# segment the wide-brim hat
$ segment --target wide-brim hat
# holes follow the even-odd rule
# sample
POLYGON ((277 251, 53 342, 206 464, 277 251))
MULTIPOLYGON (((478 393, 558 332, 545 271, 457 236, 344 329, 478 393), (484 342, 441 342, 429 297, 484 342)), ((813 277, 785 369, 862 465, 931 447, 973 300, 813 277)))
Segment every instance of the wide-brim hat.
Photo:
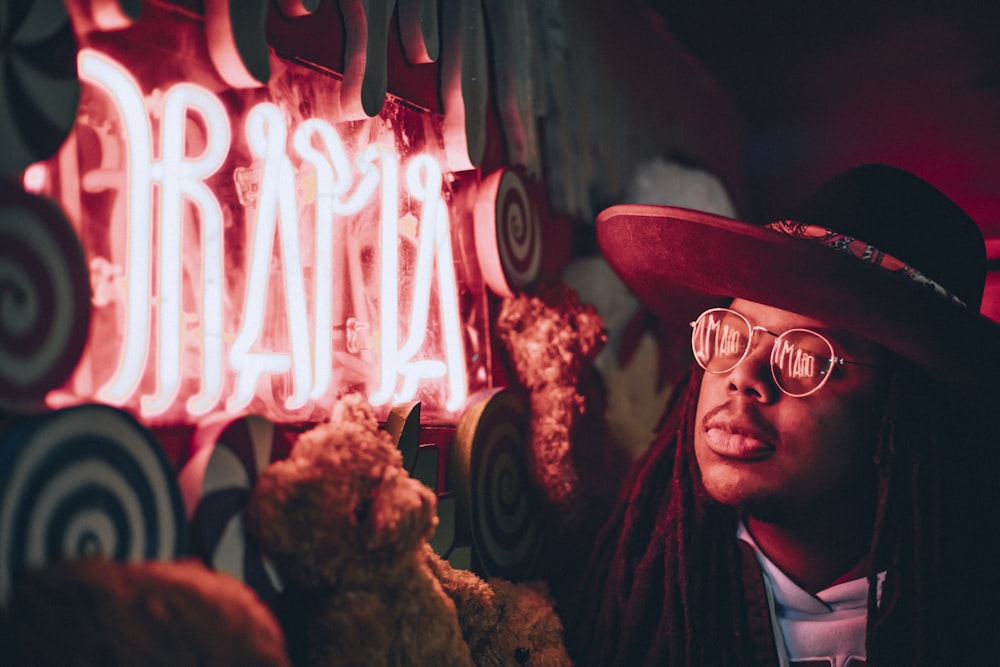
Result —
POLYGON ((812 317, 882 345, 950 384, 971 389, 993 388, 1000 377, 1000 325, 980 314, 986 268, 986 251, 980 229, 964 211, 929 183, 906 171, 885 165, 864 165, 834 177, 783 220, 761 226, 689 209, 647 205, 615 205, 599 213, 596 223, 598 242, 608 262, 630 289, 653 313, 675 320, 672 285, 719 297, 739 297, 812 317))

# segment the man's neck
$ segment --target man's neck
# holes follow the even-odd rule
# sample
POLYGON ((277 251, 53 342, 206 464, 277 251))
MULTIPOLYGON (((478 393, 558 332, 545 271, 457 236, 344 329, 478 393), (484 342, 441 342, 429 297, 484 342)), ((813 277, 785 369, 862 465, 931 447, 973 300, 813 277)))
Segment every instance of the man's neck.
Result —
POLYGON ((816 593, 834 584, 866 575, 869 569, 867 559, 872 533, 871 521, 859 521, 855 518, 841 515, 840 520, 826 521, 817 519, 793 525, 789 522, 773 523, 745 517, 747 528, 763 553, 778 567, 802 588, 811 593, 816 593))

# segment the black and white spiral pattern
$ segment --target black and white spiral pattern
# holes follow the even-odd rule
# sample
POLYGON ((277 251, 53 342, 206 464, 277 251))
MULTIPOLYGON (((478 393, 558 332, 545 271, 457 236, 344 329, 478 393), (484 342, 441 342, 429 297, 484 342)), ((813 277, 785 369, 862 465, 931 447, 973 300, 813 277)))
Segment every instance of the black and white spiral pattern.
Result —
POLYGON ((194 435, 193 446, 195 453, 180 474, 179 481, 192 530, 192 550, 212 568, 232 575, 248 584, 265 601, 272 599, 283 587, 278 575, 253 543, 247 540, 242 520, 243 512, 259 474, 272 462, 287 457, 293 443, 291 435, 263 417, 255 415, 236 418, 221 415, 200 425, 194 435))
POLYGON ((76 117, 81 87, 76 68, 77 46, 72 26, 63 0, 6 0, 0 7, 0 97, 4 101, 0 108, 0 172, 11 174, 52 155, 60 146, 72 127, 76 117))
POLYGON ((461 417, 456 434, 456 449, 452 463, 457 473, 455 477, 458 495, 468 515, 477 559, 488 576, 499 576, 516 580, 525 574, 533 565, 541 544, 541 530, 536 518, 537 500, 528 476, 525 462, 528 432, 528 408, 522 397, 513 390, 499 389, 486 391, 474 398, 468 411, 461 417))
POLYGON ((90 296, 89 277, 83 251, 75 232, 60 210, 48 200, 29 194, 10 184, 2 184, 0 188, 0 407, 18 411, 34 410, 42 406, 46 394, 64 383, 73 371, 82 353, 88 332, 90 315, 90 296))
POLYGON ((55 560, 95 555, 118 561, 171 560, 186 551, 186 526, 181 497, 168 461, 155 438, 129 414, 109 406, 82 405, 20 420, 9 429, 0 442, 0 603, 7 598, 14 576, 26 569, 55 560))
POLYGON ((501 177, 496 198, 496 217, 498 250, 505 277, 510 287, 516 290, 531 284, 539 275, 541 264, 542 245, 539 215, 530 197, 524 180, 516 170, 506 169, 501 177))

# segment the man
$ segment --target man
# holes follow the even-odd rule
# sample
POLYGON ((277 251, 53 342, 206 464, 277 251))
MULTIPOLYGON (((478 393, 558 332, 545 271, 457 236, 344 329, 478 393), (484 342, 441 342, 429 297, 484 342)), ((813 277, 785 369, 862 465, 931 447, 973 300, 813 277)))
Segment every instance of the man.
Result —
POLYGON ((670 283, 720 298, 718 305, 692 318, 692 347, 696 365, 649 450, 634 467, 614 515, 603 530, 576 604, 565 607, 570 644, 580 665, 894 665, 1000 664, 1000 618, 998 607, 997 435, 988 414, 1000 407, 1000 327, 978 314, 985 280, 985 247, 977 225, 943 194, 909 172, 882 165, 865 165, 827 182, 791 219, 758 227, 703 213, 667 207, 617 205, 598 216, 597 230, 603 253, 628 286, 656 314, 670 309, 670 283))

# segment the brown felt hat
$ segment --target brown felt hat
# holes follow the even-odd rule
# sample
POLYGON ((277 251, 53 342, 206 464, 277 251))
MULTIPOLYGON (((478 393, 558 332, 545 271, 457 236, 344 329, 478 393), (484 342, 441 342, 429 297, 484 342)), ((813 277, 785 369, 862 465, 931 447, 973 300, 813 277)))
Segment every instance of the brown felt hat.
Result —
POLYGON ((887 347, 949 383, 971 388, 993 387, 1000 378, 1000 325, 979 314, 986 275, 985 244, 977 224, 939 190, 907 171, 884 165, 864 165, 840 174, 826 183, 785 220, 759 226, 707 213, 667 206, 615 205, 601 212, 596 219, 598 241, 608 262, 637 297, 654 313, 666 315, 673 310, 669 285, 679 285, 711 296, 743 298, 816 318, 887 347))

